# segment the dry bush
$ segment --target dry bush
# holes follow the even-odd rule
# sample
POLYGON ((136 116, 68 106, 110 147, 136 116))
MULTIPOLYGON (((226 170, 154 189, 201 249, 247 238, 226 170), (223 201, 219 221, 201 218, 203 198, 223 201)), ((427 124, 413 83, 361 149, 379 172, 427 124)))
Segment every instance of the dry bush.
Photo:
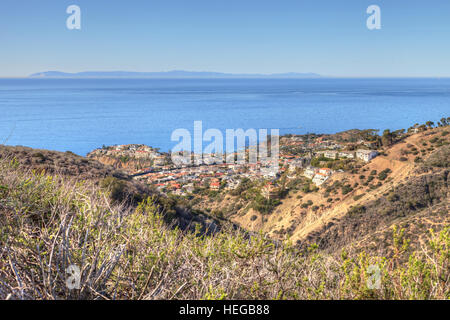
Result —
POLYGON ((301 252, 288 242, 277 244, 260 235, 250 236, 235 230, 223 230, 213 236, 206 236, 198 232, 184 232, 169 226, 151 199, 144 200, 135 208, 123 203, 112 202, 108 194, 93 183, 33 172, 24 172, 15 161, 1 160, 0 165, 0 298, 5 299, 407 299, 411 298, 430 299, 449 299, 449 277, 448 266, 449 228, 433 236, 422 252, 411 255, 407 263, 397 257, 405 253, 406 241, 396 229, 396 251, 392 258, 370 256, 363 252, 347 254, 337 257, 322 254, 314 245, 305 252, 301 252), (80 289, 69 290, 66 284, 68 276, 66 272, 69 265, 77 265, 81 271, 80 289), (368 265, 376 265, 380 268, 382 280, 380 289, 367 289, 368 265))

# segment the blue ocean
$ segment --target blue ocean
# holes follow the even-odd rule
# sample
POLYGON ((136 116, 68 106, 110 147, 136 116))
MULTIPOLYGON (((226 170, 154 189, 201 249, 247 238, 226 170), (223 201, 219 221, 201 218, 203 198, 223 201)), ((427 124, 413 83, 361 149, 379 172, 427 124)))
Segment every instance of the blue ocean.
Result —
POLYGON ((301 134, 309 132, 320 133, 333 133, 354 128, 367 129, 399 129, 430 120, 437 122, 440 118, 450 116, 450 79, 319 79, 185 79, 181 80, 163 79, 0 79, 0 144, 15 145, 62 151, 70 151, 83 155, 103 145, 142 143, 168 151, 177 144, 170 139, 174 129, 183 128, 193 131, 194 120, 203 121, 203 129, 216 128, 221 130, 241 128, 245 129, 254 128, 279 129, 282 134, 290 133, 301 134))

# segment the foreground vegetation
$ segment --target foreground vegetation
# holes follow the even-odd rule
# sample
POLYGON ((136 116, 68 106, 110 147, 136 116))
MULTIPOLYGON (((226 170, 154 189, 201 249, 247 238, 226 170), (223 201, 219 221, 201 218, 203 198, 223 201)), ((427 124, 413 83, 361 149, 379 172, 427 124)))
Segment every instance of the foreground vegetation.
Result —
POLYGON ((145 199, 137 207, 111 201, 108 193, 90 182, 20 170, 16 161, 0 160, 0 298, 5 299, 449 299, 449 227, 436 235, 430 230, 428 243, 423 243, 421 251, 408 253, 408 240, 403 238, 402 230, 393 230, 395 247, 389 257, 372 256, 364 252, 343 251, 340 256, 324 255, 314 246, 301 252, 290 243, 275 243, 266 239, 262 235, 250 236, 233 230, 223 230, 213 236, 204 236, 199 233, 185 232, 170 226, 154 205, 153 199, 145 199), (77 265, 81 271, 80 289, 69 290, 66 283, 69 276, 66 272, 70 265, 77 265), (367 284, 378 276, 371 265, 379 267, 380 282, 378 289, 369 289, 367 284))

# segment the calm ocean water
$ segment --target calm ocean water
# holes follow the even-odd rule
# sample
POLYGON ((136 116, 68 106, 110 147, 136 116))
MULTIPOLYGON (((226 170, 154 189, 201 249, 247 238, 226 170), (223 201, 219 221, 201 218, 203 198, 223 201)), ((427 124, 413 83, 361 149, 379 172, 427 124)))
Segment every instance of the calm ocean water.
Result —
POLYGON ((417 122, 434 121, 450 116, 450 79, 297 79, 283 80, 263 79, 215 80, 79 79, 0 79, 0 143, 63 151, 69 150, 82 155, 103 145, 141 143, 161 148, 164 152, 169 150, 177 143, 170 140, 172 130, 184 127, 192 132, 194 120, 203 120, 203 129, 214 128, 224 130, 228 128, 277 128, 283 133, 331 133, 354 128, 396 129, 408 127, 417 122))

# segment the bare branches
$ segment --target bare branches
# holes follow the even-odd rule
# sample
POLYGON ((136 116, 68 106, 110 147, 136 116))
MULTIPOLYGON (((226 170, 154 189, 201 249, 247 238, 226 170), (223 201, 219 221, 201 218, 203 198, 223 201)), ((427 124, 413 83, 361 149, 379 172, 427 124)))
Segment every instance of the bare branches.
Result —
POLYGON ((96 185, 27 172, 21 172, 0 161, 0 184, 7 186, 7 191, 0 195, 0 299, 253 299, 406 299, 410 298, 433 299, 445 299, 449 297, 449 274, 448 261, 449 229, 431 237, 422 251, 394 264, 390 258, 369 256, 361 252, 339 258, 325 255, 313 248, 307 252, 300 252, 289 243, 274 244, 260 235, 251 237, 236 230, 223 230, 211 236, 198 235, 172 228, 157 211, 151 201, 144 201, 136 208, 112 202, 96 185), (382 275, 381 290, 367 289, 366 282, 368 277, 367 268, 371 263, 379 266, 382 275), (79 268, 79 288, 67 287, 67 270, 71 265, 79 268))

